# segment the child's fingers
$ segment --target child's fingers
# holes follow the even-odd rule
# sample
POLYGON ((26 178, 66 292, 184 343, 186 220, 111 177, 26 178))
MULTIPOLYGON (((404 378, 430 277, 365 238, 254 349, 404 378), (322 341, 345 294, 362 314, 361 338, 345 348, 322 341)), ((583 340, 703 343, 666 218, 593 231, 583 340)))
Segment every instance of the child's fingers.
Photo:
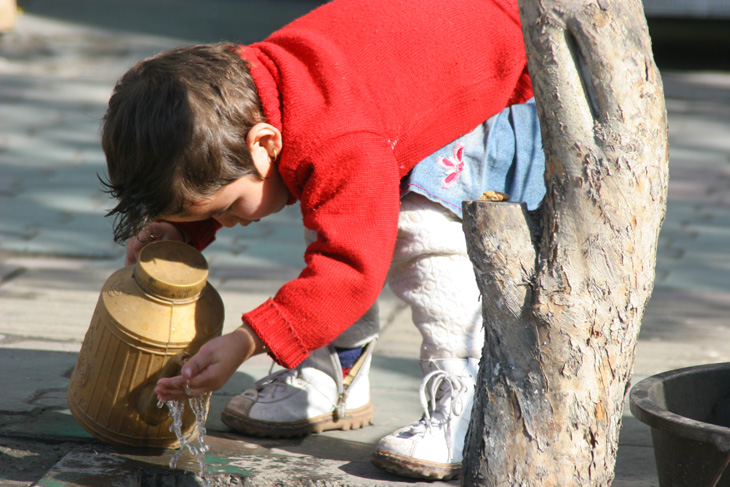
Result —
POLYGON ((223 384, 218 384, 219 380, 217 367, 213 366, 208 366, 195 375, 189 382, 188 386, 190 390, 198 394, 215 390, 221 387, 223 384))
POLYGON ((200 381, 199 374, 209 367, 213 359, 212 354, 208 353, 206 347, 204 347, 196 354, 187 360, 181 371, 181 376, 187 381, 196 384, 200 381))
POLYGON ((224 368, 213 353, 207 353, 201 349, 201 352, 194 357, 196 361, 189 360, 185 367, 190 367, 189 370, 183 369, 183 377, 189 378, 188 387, 196 394, 200 394, 217 390, 221 388, 229 378, 230 374, 226 374, 224 368))
POLYGON ((187 393, 184 389, 172 388, 160 387, 159 385, 155 388, 155 392, 159 400, 165 401, 174 400, 183 400, 189 397, 187 393))
POLYGON ((125 262, 125 267, 136 263, 138 254, 147 243, 158 240, 175 240, 184 241, 185 237, 179 229, 173 225, 167 222, 153 222, 142 230, 137 236, 130 238, 127 242, 127 248, 125 262))
POLYGON ((156 386, 168 389, 183 389, 186 381, 182 376, 175 376, 173 377, 167 377, 159 379, 156 386))
POLYGON ((175 377, 163 378, 159 379, 155 388, 155 392, 158 396, 163 395, 170 395, 185 394, 185 386, 187 381, 180 376, 175 377))
POLYGON ((138 238, 134 237, 127 241, 126 251, 125 266, 127 266, 135 264, 137 260, 137 255, 141 249, 142 245, 138 238))
POLYGON ((173 392, 161 392, 157 393, 158 399, 164 402, 178 400, 184 400, 189 397, 187 394, 181 393, 178 390, 173 392))
POLYGON ((159 380, 155 388, 155 392, 160 400, 166 401, 169 400, 181 400, 190 397, 199 395, 207 391, 205 388, 198 390, 190 386, 189 381, 180 375, 175 377, 163 378, 159 380))

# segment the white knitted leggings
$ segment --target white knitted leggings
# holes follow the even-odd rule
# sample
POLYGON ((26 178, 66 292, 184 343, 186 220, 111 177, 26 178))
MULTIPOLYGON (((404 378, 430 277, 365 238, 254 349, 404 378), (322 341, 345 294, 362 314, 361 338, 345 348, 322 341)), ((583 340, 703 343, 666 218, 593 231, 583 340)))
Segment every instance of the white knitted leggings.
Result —
MULTIPOLYGON (((461 220, 442 206, 414 193, 409 193, 402 199, 397 241, 387 282, 394 293, 411 307, 413 321, 422 335, 421 359, 464 358, 480 358, 484 339, 482 323, 480 296, 471 262, 468 257, 461 220)), ((363 346, 379 333, 378 307, 376 302, 365 315, 333 342, 335 346, 346 347, 363 346)), ((306 232, 307 244, 315 238, 314 232, 306 232)))

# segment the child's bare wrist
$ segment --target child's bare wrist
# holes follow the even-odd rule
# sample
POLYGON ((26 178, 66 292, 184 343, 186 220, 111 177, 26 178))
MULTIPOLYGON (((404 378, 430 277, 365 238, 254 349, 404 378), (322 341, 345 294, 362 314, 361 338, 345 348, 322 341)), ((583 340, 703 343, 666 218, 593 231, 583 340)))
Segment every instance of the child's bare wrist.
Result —
POLYGON ((251 355, 255 355, 257 354, 266 352, 267 348, 263 342, 260 338, 250 326, 247 322, 243 322, 241 326, 236 330, 244 336, 245 336, 248 343, 249 350, 251 350, 251 355))

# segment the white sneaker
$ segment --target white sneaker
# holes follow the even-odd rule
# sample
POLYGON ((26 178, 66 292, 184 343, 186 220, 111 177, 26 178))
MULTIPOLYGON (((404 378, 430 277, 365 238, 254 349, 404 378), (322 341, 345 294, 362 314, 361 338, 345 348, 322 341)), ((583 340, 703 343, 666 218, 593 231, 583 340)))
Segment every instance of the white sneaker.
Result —
POLYGON ((379 441, 371 459, 376 466, 384 470, 403 476, 425 479, 452 479, 460 475, 464 444, 472 410, 475 385, 478 369, 478 359, 444 359, 421 362, 425 376, 420 389, 421 400, 425 413, 421 420, 399 429, 379 441))
POLYGON ((361 428, 371 423, 373 418, 373 408, 370 401, 369 372, 374 341, 365 346, 360 357, 344 379, 338 355, 331 345, 316 350, 295 369, 279 371, 257 382, 254 387, 231 399, 223 410, 221 418, 224 423, 239 433, 255 436, 279 438, 293 437, 335 429, 347 430, 361 428))

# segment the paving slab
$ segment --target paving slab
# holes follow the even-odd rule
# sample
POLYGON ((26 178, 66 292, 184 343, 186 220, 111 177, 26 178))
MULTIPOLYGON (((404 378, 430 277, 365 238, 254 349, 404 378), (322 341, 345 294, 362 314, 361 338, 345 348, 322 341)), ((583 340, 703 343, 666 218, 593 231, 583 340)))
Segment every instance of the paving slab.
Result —
MULTIPOLYGON (((207 478, 210 486, 279 487, 283 485, 295 487, 358 487, 385 486, 411 486, 416 487, 458 485, 458 481, 442 482, 422 482, 403 479, 378 470, 367 461, 351 461, 346 458, 314 458, 310 455, 263 447, 259 444, 209 437, 210 453, 205 456, 207 478)), ((174 470, 168 467, 172 451, 101 447, 86 446, 68 454, 34 485, 41 487, 106 487, 111 485, 148 486, 188 486, 205 485, 197 475, 199 466, 194 458, 182 457, 174 470)), ((349 450, 347 443, 344 439, 331 452, 345 452, 349 450)))

